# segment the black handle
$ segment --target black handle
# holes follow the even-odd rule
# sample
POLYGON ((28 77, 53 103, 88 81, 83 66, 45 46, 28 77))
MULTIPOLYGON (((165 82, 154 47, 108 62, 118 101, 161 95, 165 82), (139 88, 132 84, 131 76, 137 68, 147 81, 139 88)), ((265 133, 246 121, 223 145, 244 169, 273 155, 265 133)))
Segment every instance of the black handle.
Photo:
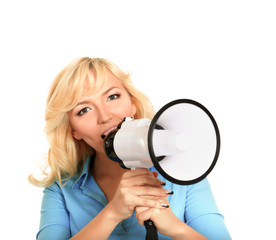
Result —
POLYGON ((149 220, 144 221, 144 224, 147 232, 146 237, 145 239, 148 240, 158 240, 158 237, 157 230, 153 222, 149 219, 149 220))

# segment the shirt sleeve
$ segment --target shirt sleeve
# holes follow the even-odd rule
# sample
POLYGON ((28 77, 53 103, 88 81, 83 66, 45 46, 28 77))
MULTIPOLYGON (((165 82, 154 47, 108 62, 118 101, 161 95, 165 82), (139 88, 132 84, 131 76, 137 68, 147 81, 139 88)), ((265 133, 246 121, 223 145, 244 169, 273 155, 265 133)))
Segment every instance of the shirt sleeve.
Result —
POLYGON ((67 240, 70 238, 69 215, 68 211, 67 211, 65 202, 64 197, 60 188, 56 182, 53 185, 44 189, 42 203, 41 211, 40 228, 38 233, 36 237, 37 240, 67 240))
POLYGON ((212 240, 231 240, 231 237, 225 225, 223 216, 220 213, 218 209, 215 201, 209 184, 206 178, 204 180, 196 184, 189 186, 186 198, 185 217, 187 225, 188 225, 206 237, 212 240))

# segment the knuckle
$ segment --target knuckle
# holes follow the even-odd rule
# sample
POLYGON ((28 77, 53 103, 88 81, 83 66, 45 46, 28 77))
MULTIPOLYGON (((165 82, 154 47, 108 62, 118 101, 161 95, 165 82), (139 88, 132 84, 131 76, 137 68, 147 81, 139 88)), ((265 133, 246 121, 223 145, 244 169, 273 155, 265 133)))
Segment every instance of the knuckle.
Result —
POLYGON ((134 199, 131 197, 127 195, 124 196, 124 201, 127 206, 131 209, 134 209, 135 207, 135 199, 134 199))
POLYGON ((140 169, 139 170, 142 175, 143 174, 147 174, 151 173, 148 169, 144 168, 140 169))
POLYGON ((120 193, 124 196, 125 196, 127 191, 126 188, 122 187, 120 189, 120 193))
POLYGON ((121 198, 124 203, 128 205, 130 204, 130 197, 127 190, 128 189, 122 188, 121 187, 120 192, 121 198))
POLYGON ((145 206, 151 208, 155 208, 157 204, 155 203, 157 202, 151 199, 143 199, 143 203, 142 201, 143 206, 145 206))
POLYGON ((160 214, 160 209, 158 208, 154 208, 153 210, 154 214, 160 214))
POLYGON ((146 199, 142 199, 142 205, 144 206, 148 206, 149 205, 149 201, 146 199))
POLYGON ((127 179, 123 178, 122 177, 120 184, 120 185, 124 187, 125 186, 127 185, 127 179))
POLYGON ((142 218, 141 219, 141 214, 140 213, 136 213, 136 217, 138 221, 139 222, 140 222, 142 218))
POLYGON ((148 193, 150 190, 151 189, 147 186, 143 186, 142 185, 141 190, 143 193, 148 193))
POLYGON ((143 225, 143 218, 139 215, 135 217, 137 218, 139 224, 142 225, 143 225))

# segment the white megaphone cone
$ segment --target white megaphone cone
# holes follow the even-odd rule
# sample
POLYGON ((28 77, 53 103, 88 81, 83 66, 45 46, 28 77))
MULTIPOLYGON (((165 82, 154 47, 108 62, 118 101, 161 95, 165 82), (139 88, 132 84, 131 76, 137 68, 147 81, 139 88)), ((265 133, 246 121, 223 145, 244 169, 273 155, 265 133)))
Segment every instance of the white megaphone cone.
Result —
POLYGON ((180 99, 169 103, 159 110, 152 120, 144 118, 138 119, 127 118, 117 127, 119 128, 107 135, 104 140, 104 148, 106 153, 109 158, 120 163, 122 167, 131 169, 155 167, 163 177, 172 182, 183 185, 193 184, 201 180, 207 176, 215 166, 219 154, 220 146, 220 137, 218 128, 214 118, 208 110, 201 104, 192 100, 184 99, 180 99))

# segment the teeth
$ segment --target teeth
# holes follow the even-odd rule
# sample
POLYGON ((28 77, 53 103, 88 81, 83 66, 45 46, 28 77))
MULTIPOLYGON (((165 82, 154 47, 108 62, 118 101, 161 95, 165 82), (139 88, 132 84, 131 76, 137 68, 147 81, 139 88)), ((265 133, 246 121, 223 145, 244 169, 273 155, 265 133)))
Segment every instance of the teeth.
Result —
POLYGON ((118 127, 114 127, 112 128, 104 133, 105 134, 101 135, 102 140, 103 139, 111 132, 117 128, 118 127))

